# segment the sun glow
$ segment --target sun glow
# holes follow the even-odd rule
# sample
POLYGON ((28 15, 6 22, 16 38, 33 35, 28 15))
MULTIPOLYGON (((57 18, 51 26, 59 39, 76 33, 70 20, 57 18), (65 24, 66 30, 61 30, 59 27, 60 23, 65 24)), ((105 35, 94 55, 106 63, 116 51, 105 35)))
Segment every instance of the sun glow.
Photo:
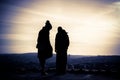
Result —
POLYGON ((25 44, 26 41, 31 44, 27 44, 26 46, 22 47, 22 45, 16 45, 22 49, 15 50, 13 45, 13 47, 10 49, 15 52, 36 52, 35 45, 36 47, 36 42, 38 31, 43 27, 46 20, 50 20, 52 25, 53 25, 53 29, 51 31, 51 35, 50 33, 51 38, 51 42, 54 49, 54 44, 55 36, 57 31, 57 27, 60 26, 61 26, 67 31, 70 38, 70 44, 68 52, 70 54, 89 55, 99 55, 99 54, 103 55, 107 55, 107 53, 110 53, 110 47, 114 44, 114 40, 116 39, 113 38, 115 34, 114 32, 116 28, 114 27, 116 24, 116 20, 114 16, 110 14, 115 10, 112 8, 107 6, 102 10, 98 10, 99 8, 92 4, 90 8, 88 5, 83 5, 82 2, 80 6, 77 2, 75 6, 72 2, 70 3, 60 1, 59 3, 55 1, 51 2, 49 2, 49 0, 44 2, 43 3, 38 1, 38 2, 30 4, 30 6, 28 6, 25 8, 20 8, 19 12, 18 13, 14 18, 15 23, 14 26, 15 29, 10 31, 16 34, 17 35, 13 36, 14 39, 23 40, 18 42, 20 43, 18 44, 25 44), (18 39, 19 36, 20 39, 18 39))

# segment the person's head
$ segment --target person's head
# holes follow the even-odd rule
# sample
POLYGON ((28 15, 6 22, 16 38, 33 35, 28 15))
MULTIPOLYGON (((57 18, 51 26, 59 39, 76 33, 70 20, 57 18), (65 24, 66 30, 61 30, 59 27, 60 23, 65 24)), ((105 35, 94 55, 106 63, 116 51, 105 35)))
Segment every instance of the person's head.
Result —
POLYGON ((46 25, 50 23, 49 19, 48 21, 47 19, 45 25, 46 23, 46 25))
POLYGON ((52 25, 51 25, 49 20, 47 20, 45 24, 45 26, 48 30, 52 29, 52 25))
POLYGON ((63 30, 61 26, 58 27, 58 32, 62 31, 63 30))
POLYGON ((58 28, 58 32, 60 33, 64 33, 67 34, 67 33, 60 25, 58 28))

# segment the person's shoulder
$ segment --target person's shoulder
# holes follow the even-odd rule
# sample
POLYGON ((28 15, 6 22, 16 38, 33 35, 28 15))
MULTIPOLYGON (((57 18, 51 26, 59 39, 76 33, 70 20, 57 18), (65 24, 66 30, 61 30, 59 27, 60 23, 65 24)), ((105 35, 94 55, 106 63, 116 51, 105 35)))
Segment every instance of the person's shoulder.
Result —
POLYGON ((64 29, 62 32, 67 35, 67 33, 64 29))

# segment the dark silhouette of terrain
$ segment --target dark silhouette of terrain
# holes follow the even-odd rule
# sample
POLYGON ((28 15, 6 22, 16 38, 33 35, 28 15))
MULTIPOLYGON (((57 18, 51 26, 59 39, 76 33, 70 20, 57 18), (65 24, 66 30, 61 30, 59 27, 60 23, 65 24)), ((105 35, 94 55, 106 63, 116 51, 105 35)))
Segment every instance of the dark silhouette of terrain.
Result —
MULTIPOLYGON (((106 77, 107 75, 107 79, 101 78, 104 80, 109 80, 109 77, 114 77, 112 78, 114 79, 110 78, 110 80, 118 80, 120 79, 120 77, 118 76, 120 73, 120 56, 88 56, 72 55, 70 56, 68 55, 67 73, 67 74, 61 79, 68 77, 66 78, 70 78, 67 76, 73 76, 74 74, 74 77, 78 75, 82 77, 87 75, 89 74, 97 78, 98 77, 94 75, 101 75, 102 75, 106 77)), ((37 57, 37 53, 26 53, 24 54, 0 54, 0 72, 1 76, 0 78, 3 78, 6 80, 8 79, 19 80, 27 80, 29 79, 26 79, 27 76, 25 75, 29 75, 28 77, 30 78, 29 80, 34 80, 29 77, 34 76, 35 79, 41 79, 38 77, 40 77, 39 61, 37 57), (19 78, 21 79, 18 79, 19 78)), ((52 58, 48 59, 46 64, 47 66, 47 70, 50 75, 54 74, 56 69, 55 70, 56 63, 55 65, 56 59, 56 55, 54 54, 52 58)), ((86 80, 91 80, 93 78, 91 77, 92 78, 88 79, 86 80)), ((50 79, 53 79, 57 76, 54 76, 54 77, 50 79)), ((81 80, 85 80, 86 79, 79 79, 81 80)), ((45 80, 49 80, 49 79, 45 79, 45 80)), ((100 76, 98 76, 99 79, 100 76)), ((72 78, 70 79, 72 80, 72 78)), ((1 80, 3 79, 0 79, 1 80)))

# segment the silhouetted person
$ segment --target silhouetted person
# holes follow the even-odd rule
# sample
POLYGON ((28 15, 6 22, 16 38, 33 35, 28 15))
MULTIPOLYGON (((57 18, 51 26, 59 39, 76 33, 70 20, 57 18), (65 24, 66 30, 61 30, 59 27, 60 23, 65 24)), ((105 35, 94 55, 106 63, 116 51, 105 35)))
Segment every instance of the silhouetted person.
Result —
POLYGON ((56 59, 56 73, 59 74, 65 74, 66 70, 67 58, 67 51, 69 44, 69 38, 66 31, 63 29, 61 28, 63 27, 58 27, 58 33, 56 35, 55 41, 55 45, 56 59))
POLYGON ((41 67, 41 73, 42 75, 46 75, 47 73, 45 71, 45 65, 46 59, 50 58, 51 56, 52 58, 52 54, 53 50, 52 47, 50 43, 49 34, 49 32, 52 28, 52 26, 48 20, 47 20, 44 27, 39 31, 39 35, 38 36, 36 48, 38 49, 38 56, 41 67))

